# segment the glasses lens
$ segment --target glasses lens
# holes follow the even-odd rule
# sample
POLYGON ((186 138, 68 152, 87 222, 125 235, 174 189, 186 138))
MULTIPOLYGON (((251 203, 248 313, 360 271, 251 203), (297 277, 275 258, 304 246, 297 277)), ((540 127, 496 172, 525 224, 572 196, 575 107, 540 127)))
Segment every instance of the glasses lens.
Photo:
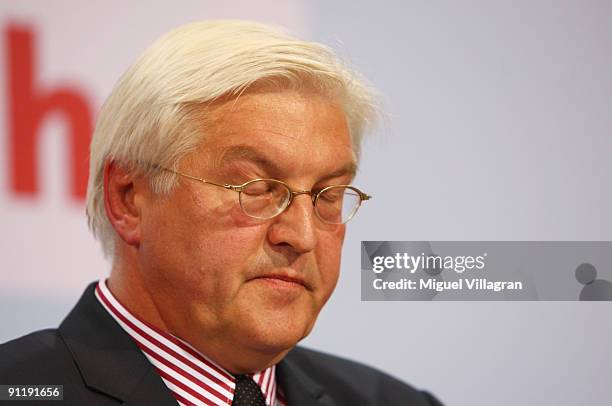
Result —
POLYGON ((285 209, 289 201, 290 195, 290 190, 283 184, 277 181, 271 180, 255 180, 245 185, 240 194, 240 203, 243 210, 249 216, 262 219, 268 219, 275 216, 285 209))
POLYGON ((315 208, 319 217, 324 221, 328 223, 337 224, 347 223, 355 214, 361 203, 361 198, 358 192, 351 187, 341 186, 333 186, 323 190, 318 195, 315 204, 315 208))

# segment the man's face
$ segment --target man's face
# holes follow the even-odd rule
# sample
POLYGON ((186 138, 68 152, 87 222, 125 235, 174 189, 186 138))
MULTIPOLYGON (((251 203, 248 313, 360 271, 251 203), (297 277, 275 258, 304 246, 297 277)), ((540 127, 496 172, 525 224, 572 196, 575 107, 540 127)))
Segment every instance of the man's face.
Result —
MULTIPOLYGON (((149 195, 143 205, 139 257, 145 283, 162 317, 172 332, 218 360, 227 356, 227 350, 275 354, 289 349, 309 333, 319 312, 333 291, 338 277, 341 249, 346 226, 325 224, 316 215, 309 195, 297 195, 286 211, 271 220, 259 220, 248 217, 241 211, 237 192, 181 177, 177 188, 167 197, 149 195)), ((333 184, 348 184, 352 179, 355 164, 344 113, 338 105, 321 96, 291 91, 245 93, 239 99, 216 103, 207 115, 206 135, 200 147, 181 162, 179 171, 218 183, 241 184, 254 178, 271 178, 284 181, 294 190, 318 190, 333 184)))

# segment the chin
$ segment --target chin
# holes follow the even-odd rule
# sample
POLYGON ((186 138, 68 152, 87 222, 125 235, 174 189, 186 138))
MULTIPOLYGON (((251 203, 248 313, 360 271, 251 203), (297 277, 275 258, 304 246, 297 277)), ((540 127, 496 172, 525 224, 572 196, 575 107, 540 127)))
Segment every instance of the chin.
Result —
POLYGON ((288 322, 265 323, 260 325, 254 330, 250 341, 263 352, 270 353, 278 353, 283 351, 287 351, 294 347, 298 342, 308 335, 311 329, 311 323, 303 322, 299 322, 295 319, 288 322))

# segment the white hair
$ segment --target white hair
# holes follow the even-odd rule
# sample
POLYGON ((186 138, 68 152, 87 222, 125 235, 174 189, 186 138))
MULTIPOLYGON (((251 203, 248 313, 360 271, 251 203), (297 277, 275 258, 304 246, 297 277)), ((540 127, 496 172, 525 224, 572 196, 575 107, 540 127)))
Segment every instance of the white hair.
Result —
POLYGON ((306 86, 322 94, 332 96, 339 102, 345 112, 355 156, 359 157, 361 140, 366 127, 374 118, 377 111, 372 91, 358 74, 347 68, 329 48, 318 43, 302 41, 263 24, 241 21, 201 21, 181 26, 165 34, 147 49, 120 79, 101 109, 91 143, 90 168, 86 207, 89 226, 93 233, 100 241, 106 257, 111 258, 114 252, 115 231, 108 220, 104 207, 104 163, 108 158, 149 175, 152 189, 157 193, 169 193, 176 183, 175 175, 162 171, 155 171, 151 163, 176 169, 181 158, 196 148, 205 136, 206 127, 201 125, 205 120, 206 104, 223 97, 237 97, 254 84, 272 85, 295 88, 306 86))

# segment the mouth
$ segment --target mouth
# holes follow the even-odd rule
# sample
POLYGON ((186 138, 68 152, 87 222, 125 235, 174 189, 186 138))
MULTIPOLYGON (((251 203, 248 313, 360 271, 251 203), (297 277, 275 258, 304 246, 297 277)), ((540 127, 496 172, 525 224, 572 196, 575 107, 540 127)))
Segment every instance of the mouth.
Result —
POLYGON ((305 279, 298 275, 291 275, 284 273, 267 273, 253 278, 253 280, 260 280, 264 282, 267 282, 275 286, 283 288, 300 288, 311 289, 305 280, 305 279))

